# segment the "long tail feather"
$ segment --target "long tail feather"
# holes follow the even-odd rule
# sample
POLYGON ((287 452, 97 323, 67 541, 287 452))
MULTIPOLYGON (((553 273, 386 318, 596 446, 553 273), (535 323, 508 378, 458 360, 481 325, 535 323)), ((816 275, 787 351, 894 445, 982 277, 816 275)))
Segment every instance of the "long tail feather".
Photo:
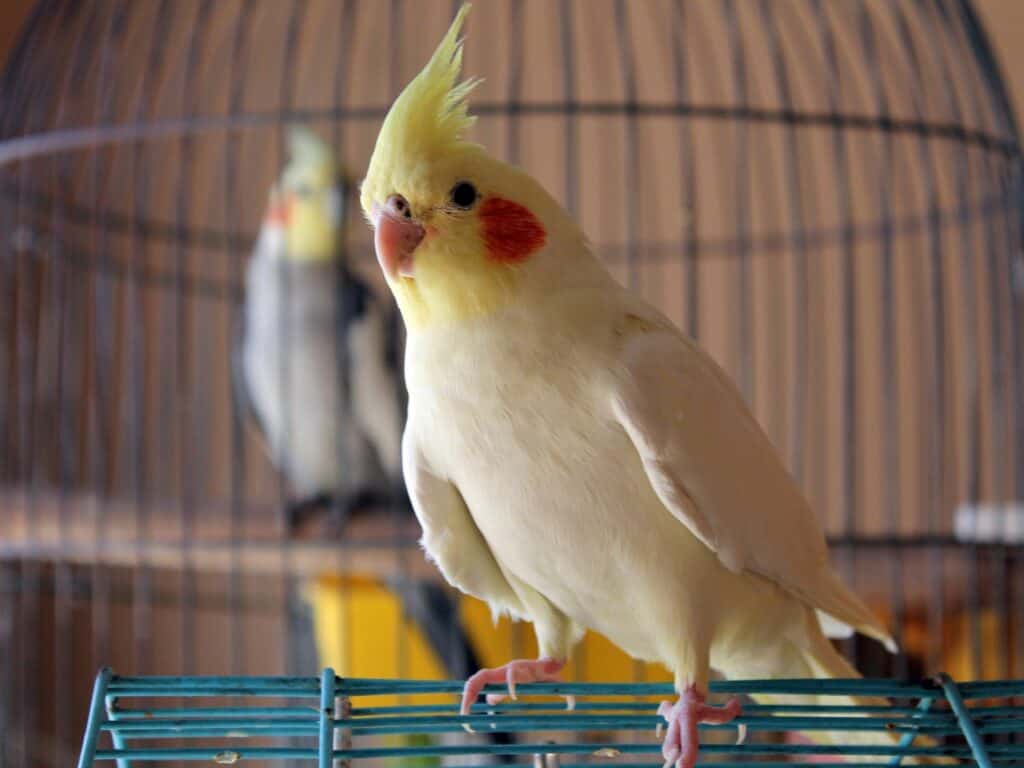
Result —
MULTIPOLYGON (((823 679, 861 677, 856 669, 839 654, 823 634, 818 632, 809 651, 793 648, 793 657, 787 667, 793 677, 802 676, 823 679)), ((903 733, 884 733, 877 731, 841 731, 809 730, 801 733, 802 738, 792 739, 793 743, 833 745, 872 746, 897 746, 903 738, 903 733)), ((889 704, 888 700, 873 697, 793 695, 755 695, 755 701, 765 704, 810 704, 834 706, 885 706, 889 704)), ((946 765, 957 764, 956 760, 951 758, 923 756, 903 759, 902 765, 946 765)), ((891 763, 892 757, 860 757, 835 760, 838 764, 847 761, 891 763)), ((918 747, 938 746, 936 741, 920 734, 913 739, 913 746, 918 747)), ((820 763, 823 756, 814 756, 813 760, 820 763)))

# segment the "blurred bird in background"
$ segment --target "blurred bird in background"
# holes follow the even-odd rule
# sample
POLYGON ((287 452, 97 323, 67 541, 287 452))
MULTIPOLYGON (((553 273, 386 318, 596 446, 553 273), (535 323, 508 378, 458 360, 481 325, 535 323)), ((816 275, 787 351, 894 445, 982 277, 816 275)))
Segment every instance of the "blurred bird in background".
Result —
POLYGON ((332 149, 310 130, 296 125, 289 132, 289 161, 278 182, 270 189, 269 204, 247 272, 245 306, 236 346, 235 379, 239 402, 245 403, 264 440, 271 460, 292 486, 296 499, 287 509, 290 531, 327 507, 334 511, 333 525, 339 532, 348 516, 360 508, 388 503, 388 497, 401 487, 400 440, 403 417, 399 374, 388 328, 388 311, 370 287, 344 263, 341 238, 345 200, 344 187, 332 149))
MULTIPOLYGON (((344 522, 351 514, 413 514, 401 486, 400 443, 404 417, 403 394, 389 311, 367 283, 345 265, 342 244, 345 189, 333 149, 309 129, 295 125, 289 134, 287 166, 269 192, 269 203, 247 273, 245 302, 233 358, 236 395, 263 437, 271 461, 287 479, 298 499, 288 508, 288 528, 294 530, 326 508, 335 511, 334 534, 343 535, 344 522)), ((480 666, 460 623, 458 600, 439 583, 397 578, 384 587, 371 579, 323 574, 304 590, 313 608, 321 660, 348 674, 373 674, 371 657, 355 658, 353 671, 338 648, 364 646, 353 635, 360 632, 394 635, 404 631, 401 615, 411 620, 420 636, 413 641, 430 651, 429 672, 438 667, 459 678, 480 666)))

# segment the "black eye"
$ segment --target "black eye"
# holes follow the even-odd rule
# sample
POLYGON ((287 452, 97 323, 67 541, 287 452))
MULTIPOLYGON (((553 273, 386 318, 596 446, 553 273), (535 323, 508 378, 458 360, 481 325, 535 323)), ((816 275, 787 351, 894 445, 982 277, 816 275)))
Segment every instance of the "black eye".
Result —
POLYGON ((460 208, 467 209, 472 208, 478 197, 478 193, 475 187, 469 182, 459 182, 451 189, 450 198, 453 205, 460 208))

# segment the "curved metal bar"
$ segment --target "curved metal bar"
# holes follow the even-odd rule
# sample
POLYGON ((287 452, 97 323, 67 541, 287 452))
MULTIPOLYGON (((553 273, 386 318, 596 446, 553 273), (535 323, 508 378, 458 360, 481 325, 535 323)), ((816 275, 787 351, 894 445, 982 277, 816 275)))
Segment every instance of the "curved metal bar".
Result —
MULTIPOLYGON (((925 430, 921 430, 921 463, 929 466, 923 473, 921 489, 922 521, 930 535, 938 533, 940 524, 937 517, 938 508, 944 501, 944 487, 942 461, 944 453, 946 401, 945 366, 946 313, 942 270, 943 248, 938 217, 940 203, 932 152, 928 142, 921 138, 917 143, 918 162, 922 176, 928 214, 928 282, 932 313, 930 318, 926 316, 927 302, 922 296, 916 296, 920 329, 931 328, 931 356, 935 367, 940 373, 922 380, 922 386, 930 386, 930 391, 922 393, 920 400, 922 422, 930 425, 931 442, 927 442, 925 430)), ((942 621, 945 614, 945 596, 943 586, 944 557, 941 549, 930 552, 929 563, 933 587, 929 604, 929 668, 935 669, 941 666, 941 644, 942 621)), ((903 5, 890 6, 904 51, 916 80, 922 79, 921 58, 903 5)), ((922 94, 915 89, 911 95, 916 115, 924 114, 922 94)), ((929 370, 926 343, 919 344, 921 371, 929 370)))
MULTIPOLYGON (((227 390, 226 399, 229 404, 229 452, 230 456, 228 486, 231 550, 228 576, 227 603, 231 655, 230 666, 232 674, 241 674, 244 670, 248 644, 242 611, 243 579, 240 566, 241 554, 241 542, 245 534, 244 511, 247 504, 246 480, 247 450, 241 406, 236 400, 237 393, 229 376, 224 378, 227 390)), ((231 35, 228 77, 231 84, 227 111, 233 114, 241 111, 244 101, 243 78, 239 75, 243 70, 244 55, 247 47, 253 14, 251 8, 244 6, 236 16, 231 35)), ((226 141, 224 154, 223 225, 223 247, 230 252, 233 248, 229 232, 237 214, 237 188, 238 151, 237 142, 226 141)), ((226 282, 234 277, 235 263, 232 258, 224 264, 226 282)), ((234 328, 237 309, 233 305, 230 310, 234 328)))
MULTIPOLYGON (((691 121, 683 119, 680 123, 680 146, 683 222, 684 240, 682 253, 685 330, 694 339, 699 339, 699 271, 697 259, 697 245, 700 222, 699 199, 696 188, 695 154, 693 149, 694 137, 691 121)), ((678 103, 687 103, 689 91, 686 38, 688 19, 684 11, 685 3, 673 3, 672 50, 675 93, 678 103)))
MULTIPOLYGON (((896 417, 899 388, 897 380, 898 370, 896 348, 895 304, 894 239, 892 209, 892 177, 893 140, 889 133, 882 140, 881 156, 878 161, 878 216, 882 223, 880 284, 882 315, 880 346, 880 367, 883 372, 883 506, 890 535, 898 536, 900 532, 897 480, 900 476, 901 459, 899 422, 896 417)), ((890 108, 878 60, 877 38, 872 15, 865 4, 862 8, 860 31, 861 45, 868 67, 876 109, 880 115, 890 116, 890 108)), ((890 602, 896 626, 893 636, 898 646, 902 644, 905 618, 904 565, 902 558, 894 557, 890 559, 891 581, 890 602)), ((904 677, 907 671, 907 658, 901 653, 898 658, 897 676, 904 677)))
MULTIPOLYGON (((1008 157, 1017 157, 1021 150, 1019 139, 967 128, 956 124, 904 119, 882 119, 872 115, 750 107, 743 109, 730 105, 641 103, 625 106, 619 102, 591 101, 568 106, 557 102, 524 102, 517 107, 522 115, 565 115, 568 110, 580 115, 609 116, 628 114, 637 117, 688 117, 713 120, 743 120, 760 123, 839 128, 852 131, 883 131, 966 143, 1008 157)), ((199 116, 191 119, 168 118, 142 123, 131 123, 50 130, 0 141, 0 167, 19 159, 82 150, 96 145, 148 139, 174 138, 184 134, 193 135, 216 131, 236 131, 288 121, 342 120, 379 122, 387 112, 387 106, 350 106, 336 109, 295 108, 226 116, 199 116)), ((472 111, 481 116, 507 113, 508 104, 478 101, 472 111)))
MULTIPOLYGON (((961 340, 964 361, 952 367, 963 372, 967 403, 966 454, 967 499, 971 504, 980 500, 979 459, 981 405, 978 378, 980 363, 977 351, 975 267, 981 262, 975 258, 971 238, 971 219, 967 213, 970 206, 968 195, 971 185, 970 163, 967 149, 962 147, 955 150, 954 167, 954 192, 957 200, 956 209, 960 211, 960 279, 963 289, 957 293, 964 306, 961 340)), ((967 597, 970 615, 972 677, 983 675, 981 609, 981 563, 977 540, 973 539, 967 546, 969 559, 967 597)), ((961 122, 964 116, 947 55, 935 55, 933 64, 941 73, 946 104, 954 120, 961 122)), ((944 34, 948 29, 941 21, 948 21, 947 5, 937 0, 919 0, 920 15, 932 30, 931 40, 949 40, 944 34)), ((996 603, 1001 604, 1000 596, 1006 593, 1005 557, 996 556, 996 603)), ((1006 627, 1001 631, 1007 636, 1011 635, 1011 627, 1006 627)), ((951 442, 956 439, 957 431, 953 430, 951 442)), ((958 455, 953 444, 951 455, 958 455)), ((1002 668, 1006 670, 1004 658, 1002 668)))
POLYGON ((319 768, 331 768, 333 751, 334 709, 336 680, 334 670, 328 667, 324 669, 321 675, 320 692, 320 708, 318 730, 318 760, 319 768))
MULTIPOLYGON (((577 213, 578 203, 579 155, 578 140, 579 134, 576 116, 572 108, 577 102, 576 85, 576 55, 573 13, 568 0, 561 0, 558 7, 559 33, 562 52, 562 96, 566 105, 570 107, 566 112, 564 127, 564 172, 565 208, 574 217, 577 213)), ((516 32, 522 47, 523 31, 520 27, 516 32)), ((616 14, 623 13, 622 6, 616 6, 616 14)), ((522 57, 520 48, 520 62, 522 57)))
MULTIPOLYGON (((854 203, 847 136, 840 129, 832 129, 831 136, 833 170, 836 176, 835 191, 841 242, 840 246, 842 277, 842 315, 843 363, 840 396, 841 407, 842 481, 838 502, 844 536, 856 536, 860 498, 858 483, 858 453, 860 442, 857 427, 858 408, 861 398, 859 390, 856 352, 859 339, 856 284, 857 276, 854 266, 856 251, 854 232, 854 203)), ((834 30, 823 3, 815 3, 813 7, 817 31, 823 49, 827 76, 826 88, 830 110, 838 112, 843 83, 834 30)), ((843 553, 840 561, 847 579, 855 582, 856 552, 851 550, 843 553)), ((822 398, 822 415, 819 421, 819 444, 823 449, 826 444, 827 404, 822 398)), ((848 642, 845 647, 856 665, 856 646, 848 642)), ((822 467, 820 481, 823 485, 826 472, 822 467)))
MULTIPOLYGON (((112 743, 115 750, 125 750, 128 748, 127 741, 121 729, 115 725, 119 719, 117 708, 117 696, 104 696, 105 709, 107 720, 108 721, 101 726, 101 730, 109 731, 112 743)), ((130 760, 118 758, 117 763, 117 768, 131 768, 130 760)))
MULTIPOLYGON (((169 343, 172 374, 166 377, 173 387, 173 396, 163 396, 159 422, 165 441, 175 434, 178 502, 178 517, 185 546, 180 577, 182 601, 187 610, 181 610, 180 629, 181 669, 186 675, 197 669, 198 651, 196 619, 194 608, 198 601, 197 575, 190 558, 195 528, 195 445, 190 445, 188 438, 193 432, 188 410, 176 407, 175 403, 194 402, 190 396, 192 382, 190 352, 199 334, 193 333, 194 321, 191 316, 196 306, 184 289, 183 282, 188 270, 189 249, 183 239, 177 239, 172 252, 174 283, 167 314, 161 313, 161 338, 169 343)), ((195 18, 190 26, 184 53, 184 69, 180 108, 186 118, 193 116, 196 109, 196 83, 199 70, 198 62, 204 51, 201 43, 209 30, 208 18, 214 3, 204 2, 197 7, 195 18)), ((174 210, 176 228, 180 230, 187 219, 195 156, 191 136, 181 136, 178 143, 180 156, 174 210)))
POLYGON ((104 668, 98 672, 94 685, 87 722, 77 765, 80 768, 90 768, 96 758, 98 734, 104 718, 105 709, 104 705, 108 687, 112 677, 112 669, 104 668))
MULTIPOLYGON (((735 209, 734 227, 738 246, 738 316, 736 332, 738 351, 737 383, 747 403, 755 407, 754 373, 756 344, 754 337, 753 311, 754 297, 750 250, 751 208, 750 191, 749 134, 747 121, 736 121, 733 125, 735 150, 732 198, 735 209)), ((749 109, 748 86, 749 75, 746 64, 745 45, 740 33, 735 0, 725 0, 723 7, 727 38, 729 42, 733 97, 740 110, 749 109)))
POLYGON ((987 751, 986 746, 972 719, 961 694, 955 682, 947 674, 941 674, 938 678, 948 701, 954 712, 971 749, 972 755, 980 768, 993 768, 993 763, 987 751))
POLYGON ((625 173, 624 184, 626 195, 624 210, 625 222, 625 235, 627 246, 627 284, 634 289, 639 289, 641 285, 640 255, 636 247, 640 224, 639 219, 641 192, 639 181, 639 135, 637 122, 632 107, 637 101, 636 66, 630 30, 629 17, 625 0, 616 0, 615 9, 617 45, 619 53, 619 64, 624 86, 624 102, 625 136, 624 155, 625 173))
MULTIPOLYGON (((147 239, 140 223, 148 217, 151 188, 151 175, 144 173, 144 149, 141 142, 134 142, 131 154, 132 203, 134 210, 128 245, 137 278, 127 280, 127 293, 130 360, 127 428, 131 445, 130 491, 133 497, 136 532, 136 564, 133 570, 132 607, 132 632, 134 639, 134 668, 140 672, 153 670, 153 649, 151 625, 153 596, 151 568, 146 564, 143 554, 145 543, 151 536, 150 490, 147 480, 147 471, 150 449, 145 433, 146 406, 152 385, 146 373, 152 351, 144 338, 147 310, 143 282, 137 275, 146 273, 148 261, 147 239)), ((173 6, 171 0, 161 0, 149 31, 149 47, 145 65, 140 73, 137 99, 134 106, 134 120, 139 121, 155 105, 150 89, 157 80, 165 61, 168 37, 165 33, 173 6)))

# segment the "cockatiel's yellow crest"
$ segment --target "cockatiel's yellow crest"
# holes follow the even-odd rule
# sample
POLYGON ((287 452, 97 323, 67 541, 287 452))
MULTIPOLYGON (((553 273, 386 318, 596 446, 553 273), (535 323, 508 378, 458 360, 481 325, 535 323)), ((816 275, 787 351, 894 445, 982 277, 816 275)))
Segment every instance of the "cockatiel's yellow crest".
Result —
POLYGON ((475 78, 458 83, 462 65, 463 44, 459 34, 471 6, 465 3, 457 13, 449 29, 425 67, 406 87, 393 104, 380 130, 362 192, 361 203, 369 214, 374 200, 375 183, 391 177, 408 175, 411 170, 423 166, 423 159, 448 155, 465 147, 464 136, 476 120, 468 111, 467 96, 480 81, 475 78))
POLYGON ((518 292, 541 283, 541 255, 559 242, 578 244, 583 240, 576 225, 538 183, 521 171, 493 157, 465 136, 474 122, 465 100, 477 80, 459 81, 463 46, 458 36, 469 7, 464 4, 428 63, 400 94, 384 120, 360 194, 363 211, 375 229, 375 247, 386 278, 409 327, 446 325, 489 314, 511 303, 518 292))

